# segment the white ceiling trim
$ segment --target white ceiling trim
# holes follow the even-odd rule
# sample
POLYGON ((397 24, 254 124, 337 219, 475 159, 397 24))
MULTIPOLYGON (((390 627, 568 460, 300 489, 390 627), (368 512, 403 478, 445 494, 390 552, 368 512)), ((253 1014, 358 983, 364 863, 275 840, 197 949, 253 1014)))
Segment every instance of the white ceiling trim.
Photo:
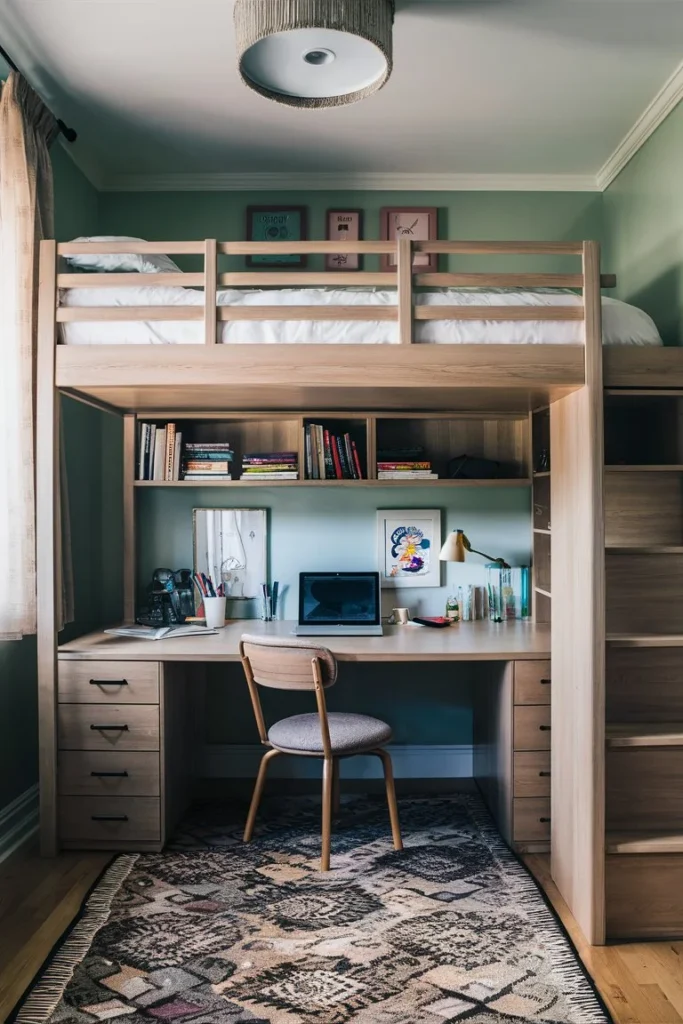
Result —
POLYGON ((100 191, 281 191, 364 191, 600 191, 593 175, 568 174, 449 174, 349 172, 345 174, 335 173, 280 173, 276 172, 236 173, 220 173, 151 175, 124 175, 107 178, 100 186, 100 191))
POLYGON ((657 94, 596 175, 596 183, 599 190, 604 192, 638 151, 683 98, 683 63, 681 63, 657 94))

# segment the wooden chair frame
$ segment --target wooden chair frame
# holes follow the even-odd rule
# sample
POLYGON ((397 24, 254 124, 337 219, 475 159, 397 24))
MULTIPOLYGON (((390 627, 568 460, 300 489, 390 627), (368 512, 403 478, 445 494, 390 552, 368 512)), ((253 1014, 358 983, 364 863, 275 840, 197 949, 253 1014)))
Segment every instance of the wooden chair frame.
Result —
MULTIPOLYGON (((302 677, 291 685, 279 684, 278 689, 312 689, 315 694, 322 735, 322 752, 287 751, 274 748, 270 743, 258 689, 259 684, 255 678, 249 657, 245 653, 244 641, 240 641, 240 656, 248 686, 261 744, 269 748, 261 760, 243 836, 244 843, 251 841, 270 763, 277 756, 286 753, 323 759, 321 872, 330 870, 332 820, 339 813, 340 801, 340 783, 339 770, 341 757, 357 754, 335 755, 332 749, 325 692, 326 685, 321 660, 316 656, 311 659, 311 682, 302 677)), ((384 748, 373 748, 361 753, 378 757, 382 763, 394 850, 403 850, 396 797, 391 755, 384 748)))

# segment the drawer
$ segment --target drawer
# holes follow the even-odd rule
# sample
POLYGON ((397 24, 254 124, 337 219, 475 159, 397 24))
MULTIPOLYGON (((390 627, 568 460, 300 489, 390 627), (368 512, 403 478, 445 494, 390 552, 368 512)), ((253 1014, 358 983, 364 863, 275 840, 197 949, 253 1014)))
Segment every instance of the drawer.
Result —
POLYGON ((523 751, 514 753, 514 785, 513 794, 516 798, 539 797, 550 797, 550 750, 546 751, 523 751))
POLYGON ((144 842, 160 841, 160 800, 153 797, 109 797, 63 796, 59 802, 59 828, 60 838, 65 841, 95 841, 99 843, 144 842))
POLYGON ((550 725, 551 721, 551 709, 549 705, 533 706, 514 706, 514 750, 549 750, 551 743, 550 725))
POLYGON ((60 750, 104 750, 108 751, 145 750, 159 750, 159 707, 154 705, 99 704, 60 704, 58 708, 58 733, 60 750))
POLYGON ((528 705, 549 704, 551 700, 551 665, 549 661, 516 661, 514 667, 514 704, 519 705, 528 705))
POLYGON ((542 841, 550 838, 550 798, 514 798, 513 803, 513 839, 518 842, 542 841))
POLYGON ((118 751, 60 751, 58 761, 58 781, 60 794, 68 796, 160 796, 160 765, 158 752, 118 751))
POLYGON ((58 665, 58 700, 63 703, 159 704, 159 664, 154 662, 74 661, 60 661, 58 665))

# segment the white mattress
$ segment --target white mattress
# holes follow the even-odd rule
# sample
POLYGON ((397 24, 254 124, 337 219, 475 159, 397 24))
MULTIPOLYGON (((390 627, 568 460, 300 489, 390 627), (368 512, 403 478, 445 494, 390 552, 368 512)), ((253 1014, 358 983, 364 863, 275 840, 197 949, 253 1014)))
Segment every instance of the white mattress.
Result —
MULTIPOLYGON (((533 306, 581 305, 581 297, 574 292, 553 290, 544 291, 443 289, 416 295, 419 305, 529 306, 529 320, 491 321, 416 321, 413 334, 416 343, 439 344, 583 344, 583 321, 534 321, 533 306)), ((370 321, 258 321, 220 322, 218 342, 225 344, 398 344, 398 327, 394 322, 370 321)), ((204 336, 202 322, 130 322, 80 322, 63 324, 62 342, 73 345, 203 344, 204 336)), ((218 293, 218 304, 244 306, 324 305, 384 306, 397 304, 395 290, 313 288, 270 290, 223 290, 218 293)), ((75 288, 62 291, 61 305, 73 307, 203 305, 203 292, 194 289, 154 286, 115 288, 75 288)), ((662 345, 654 321, 642 310, 615 299, 603 298, 603 344, 662 345)))

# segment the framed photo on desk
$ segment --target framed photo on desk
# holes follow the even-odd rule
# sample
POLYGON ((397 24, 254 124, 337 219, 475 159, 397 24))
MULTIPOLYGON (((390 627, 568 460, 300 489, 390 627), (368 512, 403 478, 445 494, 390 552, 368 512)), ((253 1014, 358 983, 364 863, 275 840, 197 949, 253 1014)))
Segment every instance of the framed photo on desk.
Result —
POLYGON ((439 509, 409 509, 405 510, 377 510, 378 548, 378 563, 381 587, 389 589, 428 587, 437 587, 441 585, 441 564, 438 557, 441 544, 441 513, 439 509))

